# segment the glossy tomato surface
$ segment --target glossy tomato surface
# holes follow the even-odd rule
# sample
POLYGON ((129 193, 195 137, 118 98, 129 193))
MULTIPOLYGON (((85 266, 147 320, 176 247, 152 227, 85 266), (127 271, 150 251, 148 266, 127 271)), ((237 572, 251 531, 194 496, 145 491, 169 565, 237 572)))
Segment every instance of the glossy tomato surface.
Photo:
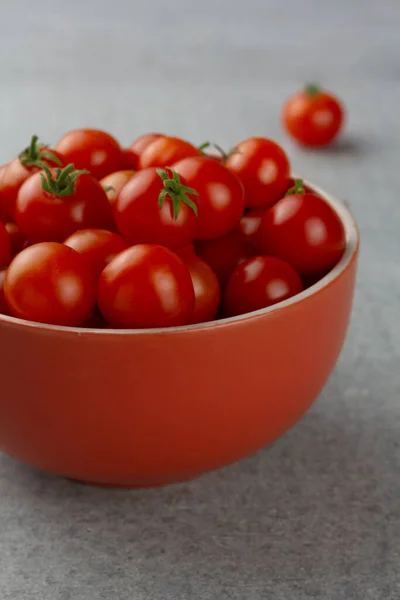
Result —
POLYGON ((340 259, 344 251, 346 243, 344 229, 339 217, 331 207, 318 195, 309 193, 299 193, 284 197, 270 209, 266 212, 261 223, 257 240, 258 246, 261 251, 277 257, 290 263, 301 275, 310 276, 322 275, 329 271, 340 259))
POLYGON ((287 299, 302 291, 304 287, 299 276, 292 266, 277 258, 262 256, 256 256, 244 262, 238 266, 230 278, 225 289, 223 305, 224 316, 234 316, 247 313, 267 307, 287 299))
POLYGON ((25 235, 20 229, 16 223, 12 222, 5 223, 5 227, 8 233, 10 241, 11 247, 11 257, 15 256, 24 248, 28 246, 28 241, 25 235))
POLYGON ((284 194, 290 174, 290 165, 285 151, 276 143, 270 139, 253 137, 241 142, 236 146, 236 151, 231 153, 226 160, 226 167, 240 178, 244 186, 246 207, 271 206, 284 194))
POLYGON ((105 192, 98 181, 91 174, 81 174, 75 181, 70 195, 62 196, 47 192, 43 187, 42 180, 42 173, 38 172, 28 179, 19 190, 16 205, 16 222, 20 229, 26 236, 30 242, 51 241, 63 241, 70 235, 79 229, 90 228, 97 228, 108 229, 114 227, 112 211, 105 192))
POLYGON ((290 135, 299 143, 308 146, 323 146, 333 141, 337 136, 342 128, 344 117, 344 109, 342 103, 332 94, 321 89, 317 86, 313 85, 309 85, 302 90, 289 97, 283 106, 282 115, 283 125, 290 135))
POLYGON ((193 285, 195 297, 194 309, 190 321, 191 324, 205 322, 213 320, 217 314, 220 302, 220 286, 217 277, 209 265, 197 256, 190 257, 186 255, 184 261, 189 270, 193 285))
POLYGON ((103 271, 98 282, 98 305, 105 319, 114 327, 133 328, 148 328, 184 325, 190 322, 194 306, 194 291, 189 269, 175 253, 161 246, 150 244, 139 244, 126 250, 114 258, 103 271))
POLYGON ((84 259, 96 278, 98 278, 105 267, 115 256, 129 247, 123 238, 119 235, 113 232, 107 230, 95 229, 84 229, 73 233, 70 237, 65 240, 64 244, 76 250, 84 259))
MULTIPOLYGON (((175 188, 171 187, 170 192, 164 196, 162 207, 160 207, 160 196, 167 187, 156 168, 152 167, 139 171, 127 182, 118 195, 114 208, 114 217, 118 228, 122 235, 131 245, 141 243, 150 243, 159 244, 174 249, 181 247, 191 242, 195 234, 197 221, 196 206, 192 207, 187 204, 187 200, 197 202, 195 195, 185 194, 183 187, 187 185, 183 177, 175 188), (174 201, 175 197, 178 206, 177 215, 174 210, 174 201)), ((165 172, 172 182, 172 172, 168 170, 165 172)))
POLYGON ((196 200, 198 207, 198 215, 196 227, 196 239, 200 240, 217 238, 231 231, 239 221, 244 211, 244 192, 242 184, 238 178, 219 162, 203 156, 198 156, 185 159, 174 164, 173 168, 186 180, 189 186, 195 189, 198 193, 196 200))
POLYGON ((105 191, 108 199, 111 205, 113 206, 120 191, 127 181, 135 174, 135 170, 122 170, 110 174, 99 181, 101 185, 105 191))
POLYGON ((7 270, 4 289, 7 303, 13 316, 32 321, 51 324, 69 326, 77 326, 84 322, 92 312, 95 302, 95 279, 82 257, 74 250, 62 244, 51 242, 44 242, 29 247, 21 251, 13 260, 7 270))
POLYGON ((147 133, 149 134, 144 134, 135 139, 125 150, 125 155, 126 155, 129 166, 134 169, 138 169, 139 157, 144 151, 152 142, 161 137, 166 137, 159 133, 147 133))
MULTIPOLYGON (((31 164, 26 167, 18 156, 6 164, 2 166, 0 170, 0 220, 6 221, 15 220, 15 205, 18 192, 23 183, 34 173, 38 172, 42 168, 36 164, 31 164)), ((48 158, 43 158, 39 148, 38 153, 38 160, 44 160, 50 167, 65 166, 66 162, 63 156, 54 149, 43 149, 44 156, 53 156, 57 162, 48 158)))
POLYGON ((230 276, 239 264, 255 255, 256 251, 252 245, 248 242, 239 231, 233 230, 226 235, 216 239, 203 242, 197 245, 197 255, 209 265, 217 276, 221 286, 225 285, 230 276))
POLYGON ((111 173, 125 168, 125 161, 123 151, 118 142, 114 137, 104 131, 93 129, 76 129, 68 132, 57 142, 56 149, 65 156, 67 163, 73 163, 76 169, 87 169, 97 179, 101 179, 111 173))
POLYGON ((160 136, 149 144, 140 155, 138 161, 138 168, 141 169, 149 167, 170 167, 175 163, 187 157, 201 155, 200 150, 190 143, 180 138, 168 136, 160 136))

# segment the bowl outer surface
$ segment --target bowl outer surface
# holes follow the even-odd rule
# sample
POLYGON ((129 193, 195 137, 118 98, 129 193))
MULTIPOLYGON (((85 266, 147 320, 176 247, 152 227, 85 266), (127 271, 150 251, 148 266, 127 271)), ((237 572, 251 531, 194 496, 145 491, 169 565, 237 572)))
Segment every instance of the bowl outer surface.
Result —
POLYGON ((232 462, 259 449, 275 439, 296 422, 316 398, 335 364, 343 343, 351 310, 356 267, 356 252, 339 276, 311 295, 284 308, 205 328, 137 334, 97 334, 91 330, 75 332, 49 329, 0 320, 0 375, 2 383, 0 402, 0 449, 24 462, 54 473, 83 480, 111 484, 142 485, 181 481, 232 462))

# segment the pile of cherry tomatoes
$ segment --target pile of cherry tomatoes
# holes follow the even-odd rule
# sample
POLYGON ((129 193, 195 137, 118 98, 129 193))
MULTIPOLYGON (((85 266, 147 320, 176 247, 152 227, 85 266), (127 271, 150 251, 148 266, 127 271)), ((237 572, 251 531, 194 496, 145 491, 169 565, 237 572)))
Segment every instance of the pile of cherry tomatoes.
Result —
POLYGON ((53 149, 45 146, 34 136, 24 151, 0 169, 0 313, 32 321, 67 326, 129 328, 169 327, 203 322, 242 314, 266 307, 291 297, 326 274, 340 259, 345 247, 345 235, 339 216, 318 194, 304 187, 302 181, 291 179, 289 161, 283 149, 272 140, 259 137, 241 141, 228 154, 210 143, 198 147, 182 139, 155 133, 143 135, 125 149, 108 133, 98 130, 73 130, 64 135, 53 149))

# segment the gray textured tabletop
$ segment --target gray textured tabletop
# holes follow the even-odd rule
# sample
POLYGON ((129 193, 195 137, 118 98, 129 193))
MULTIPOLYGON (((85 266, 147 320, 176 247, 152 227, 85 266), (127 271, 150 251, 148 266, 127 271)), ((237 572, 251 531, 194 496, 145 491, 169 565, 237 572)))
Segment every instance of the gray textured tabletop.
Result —
POLYGON ((124 143, 149 130, 163 130, 200 142, 210 138, 228 146, 249 135, 262 134, 282 141, 296 170, 350 202, 361 229, 362 246, 357 293, 350 332, 337 368, 316 404, 296 427, 271 447, 238 464, 184 485, 131 492, 84 487, 35 471, 0 456, 0 600, 309 600, 394 600, 400 597, 400 319, 400 214, 399 191, 400 143, 400 5, 398 0, 323 3, 316 0, 203 0, 197 3, 181 0, 139 2, 94 0, 59 2, 48 0, 3 0, 0 23, 0 161, 10 158, 36 131, 45 141, 55 141, 64 130, 78 126, 99 126, 114 132, 124 143), (323 152, 306 152, 292 146, 282 134, 277 116, 283 98, 309 78, 319 80, 340 94, 349 108, 348 132, 336 146, 323 152))

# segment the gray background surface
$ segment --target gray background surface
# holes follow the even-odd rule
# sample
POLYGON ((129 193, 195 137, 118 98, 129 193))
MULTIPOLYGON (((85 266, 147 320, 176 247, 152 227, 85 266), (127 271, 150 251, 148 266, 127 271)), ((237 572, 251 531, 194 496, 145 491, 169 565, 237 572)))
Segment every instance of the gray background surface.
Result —
POLYGON ((296 170, 350 202, 361 229, 362 247, 357 294, 350 333, 338 366, 321 397, 303 420, 272 447, 238 464, 185 485, 142 491, 111 491, 81 486, 33 471, 5 457, 0 457, 0 600, 261 600, 394 600, 400 598, 400 368, 399 172, 400 168, 400 0, 323 2, 315 0, 200 0, 96 1, 2 0, 0 24, 0 161, 12 157, 35 132, 47 141, 56 141, 63 131, 78 126, 98 126, 112 131, 125 143, 146 130, 159 130, 182 135, 199 143, 209 138, 228 147, 248 135, 261 134, 283 141, 296 170), (283 98, 309 78, 319 80, 342 96, 350 110, 347 132, 339 145, 323 152, 305 152, 292 146, 282 134, 277 116, 283 98))

